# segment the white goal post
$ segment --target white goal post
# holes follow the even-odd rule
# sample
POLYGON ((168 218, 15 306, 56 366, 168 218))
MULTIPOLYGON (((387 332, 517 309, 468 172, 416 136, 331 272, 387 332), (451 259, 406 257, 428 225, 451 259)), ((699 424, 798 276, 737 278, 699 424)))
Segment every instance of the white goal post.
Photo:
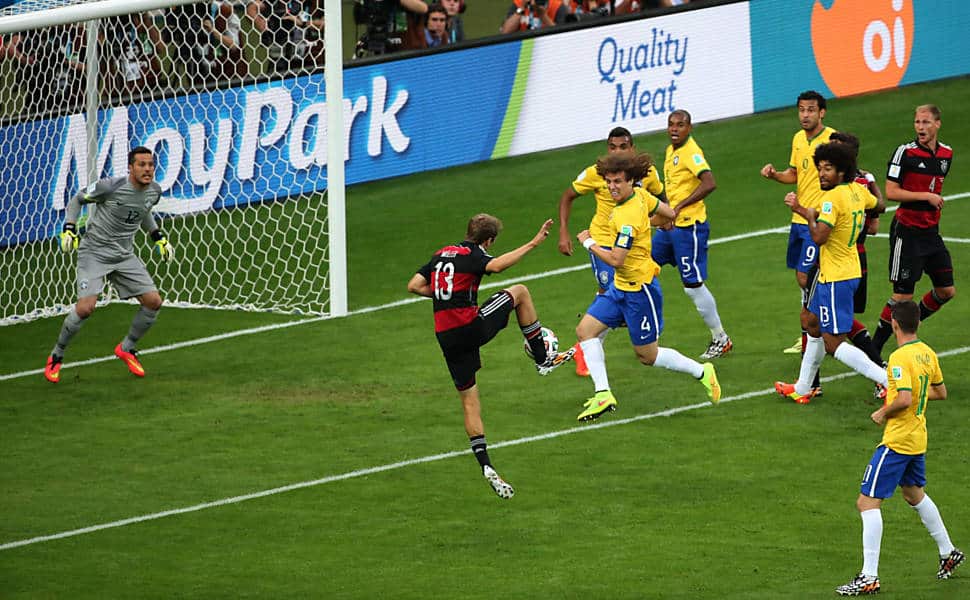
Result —
MULTIPOLYGON (((340 0, 307 3, 296 19, 281 19, 270 4, 240 0, 157 0, 39 1, 23 0, 0 11, 0 326, 63 313, 75 302, 75 255, 61 255, 55 240, 62 227, 65 201, 96 179, 127 174, 127 150, 140 144, 154 151, 163 198, 155 209, 157 219, 178 251, 174 263, 153 262, 147 241, 136 236, 136 249, 151 271, 167 305, 342 316, 347 314, 344 115, 340 0)), ((101 301, 118 300, 108 285, 101 301)))

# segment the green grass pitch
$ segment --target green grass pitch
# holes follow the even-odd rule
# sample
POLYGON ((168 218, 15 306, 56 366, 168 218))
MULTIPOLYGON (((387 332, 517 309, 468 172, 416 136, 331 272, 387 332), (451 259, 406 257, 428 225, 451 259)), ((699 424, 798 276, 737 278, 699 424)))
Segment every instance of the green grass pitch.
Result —
MULTIPOLYGON (((861 567, 861 522, 853 505, 862 473, 881 432, 867 417, 873 409, 870 383, 855 375, 826 381, 824 397, 802 407, 769 394, 772 381, 797 375, 797 357, 780 353, 796 338, 798 297, 792 273, 784 269, 785 234, 751 236, 711 246, 709 285, 737 349, 716 363, 727 400, 717 408, 706 407, 702 387, 685 376, 637 365, 624 331, 607 338, 607 359, 619 409, 590 427, 574 422, 592 386, 569 370, 538 378, 513 325, 485 347, 479 381, 492 460, 518 492, 510 502, 494 497, 467 451, 460 407, 432 333, 431 307, 425 300, 363 312, 405 299, 407 278, 441 245, 461 239, 468 216, 485 210, 507 224, 494 250, 502 253, 528 240, 545 218, 555 217, 559 193, 605 146, 599 143, 352 187, 347 200, 351 315, 190 345, 206 337, 299 319, 282 315, 167 309, 143 343, 147 379, 135 380, 109 353, 128 328, 132 306, 100 308, 74 341, 59 386, 49 385, 39 373, 7 377, 41 368, 61 323, 59 317, 0 329, 0 545, 210 503, 206 508, 0 550, 0 598, 828 598, 861 567), (317 483, 238 502, 223 500, 303 482, 317 483)), ((970 551, 970 463, 967 452, 970 291, 970 197, 948 202, 941 220, 955 266, 958 297, 924 325, 921 336, 940 353, 950 399, 929 407, 928 492, 939 506, 955 543, 970 551)), ((699 123, 694 133, 712 165, 719 186, 708 203, 714 240, 787 225, 789 215, 781 200, 787 188, 757 176, 764 162, 786 165, 797 116, 789 109, 716 123, 699 123)), ((826 123, 853 132, 863 140, 860 164, 882 177, 891 150, 912 136, 912 108, 927 101, 943 108, 942 140, 954 146, 957 159, 944 191, 951 196, 970 192, 970 167, 962 160, 970 134, 970 79, 958 79, 830 102, 826 123)), ((884 504, 882 592, 890 598, 970 598, 970 566, 945 583, 935 580, 935 546, 915 514, 898 495, 884 504)), ((485 280, 491 285, 570 266, 577 270, 528 280, 542 319, 567 344, 595 288, 579 251, 571 259, 558 254, 554 236, 512 270, 485 280)), ((710 337, 672 272, 665 270, 665 344, 695 357, 710 337)), ((885 277, 888 247, 885 235, 869 241, 870 295, 865 321, 871 328, 890 289, 885 277)), ((637 137, 639 147, 661 157, 666 141, 663 133, 637 137)), ((575 205, 572 230, 586 226, 593 204, 581 198, 575 205)), ((847 370, 827 357, 821 373, 830 378, 847 370)))

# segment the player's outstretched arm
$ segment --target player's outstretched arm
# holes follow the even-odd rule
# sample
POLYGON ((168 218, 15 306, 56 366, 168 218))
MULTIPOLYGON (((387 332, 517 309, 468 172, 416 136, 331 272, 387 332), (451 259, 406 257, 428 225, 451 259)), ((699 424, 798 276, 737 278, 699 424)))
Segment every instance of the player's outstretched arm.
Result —
POLYGON ((486 266, 486 271, 490 273, 495 273, 500 272, 512 266, 518 262, 529 252, 541 244, 547 238, 552 225, 555 222, 551 219, 547 219, 532 240, 516 249, 501 255, 488 262, 486 266))

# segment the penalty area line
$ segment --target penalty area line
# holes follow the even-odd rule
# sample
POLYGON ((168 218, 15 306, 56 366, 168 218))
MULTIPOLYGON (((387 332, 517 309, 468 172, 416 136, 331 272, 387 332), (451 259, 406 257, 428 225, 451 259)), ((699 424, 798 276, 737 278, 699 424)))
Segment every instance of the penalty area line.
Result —
MULTIPOLYGON (((119 520, 61 532, 8 542, 0 544, 0 551, 52 541, 140 523, 239 503, 298 490, 448 459, 472 453, 470 449, 463 449, 353 471, 203 503, 119 520)), ((594 423, 490 444, 493 449, 543 441, 570 435, 630 424, 660 417, 668 417, 694 410, 713 407, 708 401, 625 418, 594 423)), ((766 396, 776 393, 773 387, 739 394, 721 399, 720 404, 762 396, 766 396)), ((970 345, 938 353, 939 358, 970 352, 970 345)), ((854 371, 821 378, 823 383, 858 376, 854 371)))
MULTIPOLYGON (((227 340, 232 338, 261 333, 310 324, 336 318, 329 316, 319 316, 243 329, 144 349, 138 352, 142 356, 227 340)), ((542 279, 568 273, 589 269, 589 264, 581 264, 503 280, 481 285, 479 289, 503 288, 518 283, 542 279)), ((412 297, 384 304, 349 311, 346 317, 381 311, 428 300, 423 297, 412 297)), ((784 233, 788 231, 788 227, 761 230, 712 240, 709 245, 732 242, 772 234, 784 233)), ((79 361, 66 362, 61 365, 63 370, 117 360, 113 354, 79 361)), ((0 375, 0 382, 15 379, 43 374, 44 369, 40 368, 0 375)))

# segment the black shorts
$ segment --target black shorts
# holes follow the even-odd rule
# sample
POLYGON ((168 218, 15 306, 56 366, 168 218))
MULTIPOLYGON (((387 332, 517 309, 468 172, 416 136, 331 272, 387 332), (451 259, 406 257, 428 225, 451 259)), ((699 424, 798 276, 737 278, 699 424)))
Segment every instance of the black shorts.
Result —
POLYGON ((854 313, 859 314, 865 313, 867 302, 867 256, 864 250, 859 253, 861 272, 859 284, 854 296, 854 313))
POLYGON ((509 292, 502 290, 489 297, 479 308, 477 318, 467 325, 435 334, 440 346, 455 386, 460 391, 468 389, 475 385, 475 373, 481 368, 480 347, 486 344, 507 326, 509 315, 514 309, 514 300, 509 292))
POLYGON ((916 284, 925 272, 930 278, 934 287, 949 287, 954 285, 952 259, 937 229, 925 230, 907 227, 898 223, 894 217, 891 225, 889 239, 890 246, 889 269, 889 279, 893 284, 893 293, 913 295, 916 284))
POLYGON ((806 273, 807 277, 807 286, 802 291, 802 307, 807 310, 810 303, 811 299, 815 292, 818 283, 819 271, 819 265, 817 261, 806 273))

